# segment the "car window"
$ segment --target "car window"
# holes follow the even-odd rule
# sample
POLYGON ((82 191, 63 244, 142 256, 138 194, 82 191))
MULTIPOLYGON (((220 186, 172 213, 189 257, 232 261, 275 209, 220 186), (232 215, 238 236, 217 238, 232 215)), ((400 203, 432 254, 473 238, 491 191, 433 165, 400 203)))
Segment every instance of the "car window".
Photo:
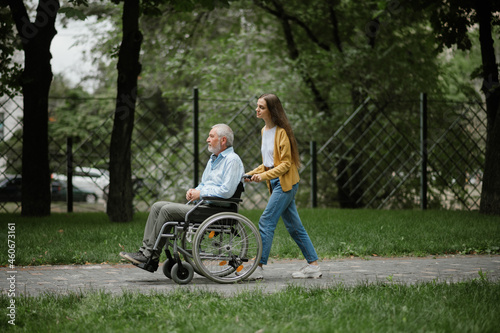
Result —
POLYGON ((0 180, 0 185, 1 187, 14 186, 21 186, 22 180, 23 179, 17 178, 11 179, 5 178, 0 180))

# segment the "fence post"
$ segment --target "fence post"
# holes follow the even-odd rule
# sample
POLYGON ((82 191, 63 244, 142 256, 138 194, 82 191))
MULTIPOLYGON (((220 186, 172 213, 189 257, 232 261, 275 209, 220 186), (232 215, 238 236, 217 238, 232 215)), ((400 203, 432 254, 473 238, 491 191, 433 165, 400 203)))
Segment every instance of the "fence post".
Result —
POLYGON ((427 207, 427 191, 428 187, 427 178, 427 164, 428 160, 427 139, 427 101, 427 93, 421 93, 420 98, 420 140, 421 138, 420 146, 422 159, 421 160, 421 209, 426 211, 427 207))
POLYGON ((67 194, 66 198, 67 204, 67 212, 69 213, 73 212, 73 185, 72 181, 73 173, 73 161, 72 144, 73 142, 72 137, 67 137, 67 145, 66 149, 67 161, 67 185, 66 183, 67 190, 66 188, 67 194))
POLYGON ((198 93, 198 89, 196 86, 193 91, 193 99, 194 103, 193 108, 194 112, 193 116, 193 120, 194 154, 194 172, 193 179, 194 183, 193 187, 197 187, 199 182, 198 180, 199 168, 199 148, 198 144, 199 140, 199 125, 198 121, 199 107, 198 93))
POLYGON ((312 158, 311 171, 311 199, 312 207, 315 208, 317 207, 317 157, 316 142, 311 140, 310 145, 310 153, 312 158))

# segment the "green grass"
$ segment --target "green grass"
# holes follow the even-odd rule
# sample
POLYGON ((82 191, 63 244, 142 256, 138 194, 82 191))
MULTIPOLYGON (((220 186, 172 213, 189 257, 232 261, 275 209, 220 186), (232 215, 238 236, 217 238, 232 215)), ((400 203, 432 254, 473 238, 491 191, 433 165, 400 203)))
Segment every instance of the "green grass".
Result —
MULTIPOLYGON (((205 291, 188 291, 180 289, 170 294, 153 293, 148 295, 128 293, 118 297, 107 293, 95 292, 62 296, 50 295, 35 297, 20 297, 16 299, 17 313, 15 330, 27 332, 214 332, 417 332, 498 332, 498 319, 500 315, 500 284, 481 280, 475 280, 451 285, 430 283, 407 286, 392 284, 364 285, 348 288, 341 285, 325 289, 290 286, 286 289, 273 294, 264 293, 260 291, 244 292, 232 297, 224 297, 219 294, 205 291)), ((3 294, 0 298, 1 308, 7 308, 9 299, 3 294)), ((9 326, 5 319, 0 322, 0 328, 9 326)))
MULTIPOLYGON (((446 211, 402 211, 372 210, 302 209, 300 215, 320 258, 334 258, 350 256, 419 256, 453 254, 500 254, 500 217, 483 215, 476 212, 446 211)), ((137 213, 131 223, 111 223, 104 213, 76 213, 70 214, 60 213, 42 218, 25 218, 17 214, 0 214, 0 237, 7 239, 7 223, 15 223, 16 265, 111 263, 120 262, 119 252, 123 250, 128 251, 136 251, 141 243, 147 213, 137 213)), ((302 258, 300 251, 286 231, 282 222, 277 228, 270 257, 278 259, 293 258, 302 258)), ((3 247, 0 253, 0 265, 7 265, 7 242, 2 242, 3 247)), ((257 224, 262 211, 241 211, 257 224)))

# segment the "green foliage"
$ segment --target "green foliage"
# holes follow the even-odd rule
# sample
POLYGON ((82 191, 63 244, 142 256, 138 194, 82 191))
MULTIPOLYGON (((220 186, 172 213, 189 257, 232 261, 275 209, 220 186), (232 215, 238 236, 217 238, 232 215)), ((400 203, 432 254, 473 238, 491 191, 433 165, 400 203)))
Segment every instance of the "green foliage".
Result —
POLYGON ((85 20, 86 16, 82 11, 72 7, 61 7, 59 11, 60 14, 64 14, 68 19, 72 19, 72 18, 80 20, 85 20))
MULTIPOLYGON (((345 119, 346 110, 335 105, 339 101, 349 103, 354 110, 365 97, 369 96, 379 104, 398 99, 415 98, 424 91, 436 98, 459 95, 468 98, 475 94, 468 81, 461 79, 466 69, 455 70, 452 57, 443 57, 436 52, 438 43, 430 27, 429 14, 406 4, 395 5, 380 1, 369 5, 350 2, 339 2, 332 8, 338 18, 337 30, 340 50, 334 39, 329 11, 324 2, 305 3, 298 1, 287 1, 282 10, 291 18, 292 33, 301 56, 297 59, 290 59, 281 26, 275 17, 246 1, 232 2, 230 7, 207 10, 202 6, 193 6, 193 2, 183 2, 184 11, 175 8, 176 2, 158 6, 162 16, 142 16, 141 26, 144 36, 141 59, 142 71, 139 82, 139 95, 148 98, 159 90, 164 95, 190 95, 194 86, 198 87, 202 98, 246 98, 266 92, 275 92, 282 98, 299 136, 319 140, 345 119), (311 102, 315 99, 302 78, 305 71, 314 82, 320 94, 328 103, 330 111, 320 110, 311 102), (377 29, 370 32, 372 26, 377 29)), ((111 18, 116 28, 96 40, 95 59, 102 64, 102 89, 109 89, 109 81, 115 77, 115 63, 109 59, 119 45, 119 13, 111 18)), ((404 119, 405 110, 398 108, 391 110, 394 119, 404 119)))
POLYGON ((15 25, 8 7, 8 2, 4 1, 0 1, 0 96, 4 95, 13 96, 17 94, 21 90, 20 81, 20 77, 22 69, 18 59, 16 59, 15 52, 21 48, 20 41, 16 38, 15 29, 15 25))
POLYGON ((107 166, 109 138, 115 99, 95 99, 80 86, 70 87, 63 77, 56 76, 51 91, 49 121, 49 136, 51 140, 49 147, 51 156, 51 170, 60 173, 65 173, 66 155, 66 139, 71 136, 75 148, 74 163, 79 166, 107 166))
MULTIPOLYGON (((183 12, 189 12, 193 11, 200 6, 209 10, 212 10, 218 7, 228 7, 231 0, 166 0, 168 1, 163 1, 177 10, 183 12)), ((159 5, 163 2, 156 0, 156 5, 159 5)))

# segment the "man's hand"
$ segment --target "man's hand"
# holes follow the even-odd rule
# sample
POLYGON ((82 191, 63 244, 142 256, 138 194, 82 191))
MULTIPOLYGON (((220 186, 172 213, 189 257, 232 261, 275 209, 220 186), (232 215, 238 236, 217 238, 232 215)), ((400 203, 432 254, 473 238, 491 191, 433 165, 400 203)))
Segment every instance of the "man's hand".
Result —
POLYGON ((200 191, 195 189, 189 189, 186 194, 186 198, 188 201, 199 200, 200 198, 200 191))

